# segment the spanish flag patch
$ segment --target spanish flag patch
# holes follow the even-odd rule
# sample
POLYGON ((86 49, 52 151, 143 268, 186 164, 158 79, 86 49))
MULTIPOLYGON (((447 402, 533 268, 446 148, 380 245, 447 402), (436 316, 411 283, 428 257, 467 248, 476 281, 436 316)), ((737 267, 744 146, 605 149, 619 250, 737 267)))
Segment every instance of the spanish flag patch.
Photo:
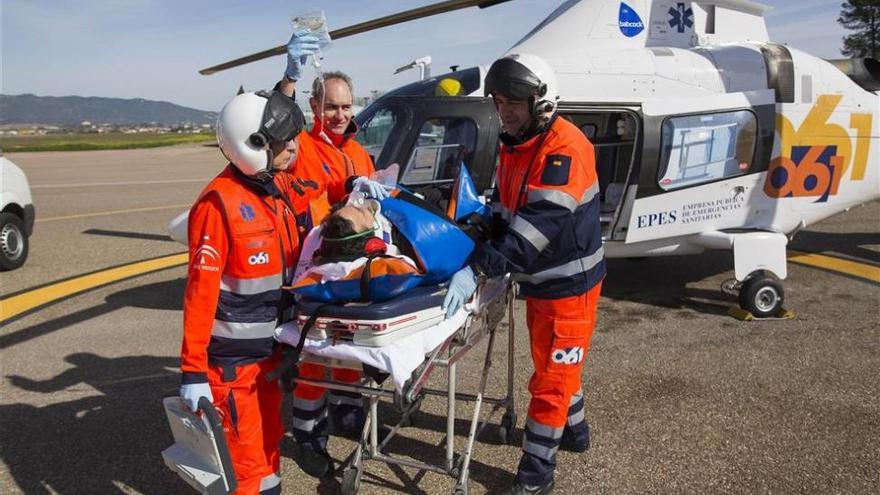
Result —
POLYGON ((571 156, 554 154, 555 155, 547 155, 541 177, 541 184, 546 185, 559 186, 568 184, 571 161, 571 156))

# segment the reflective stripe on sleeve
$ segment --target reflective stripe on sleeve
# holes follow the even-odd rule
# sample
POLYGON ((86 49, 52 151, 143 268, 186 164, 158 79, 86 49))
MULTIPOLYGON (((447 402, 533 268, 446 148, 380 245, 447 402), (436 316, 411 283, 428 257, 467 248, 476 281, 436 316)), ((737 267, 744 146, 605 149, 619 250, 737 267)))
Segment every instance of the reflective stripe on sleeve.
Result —
POLYGON ((542 201, 548 201, 552 203, 565 208, 573 213, 578 206, 586 204, 593 200, 599 192, 598 183, 594 183, 592 186, 585 190, 579 201, 564 191, 552 189, 533 189, 529 191, 527 202, 532 203, 542 201))
POLYGON ((510 225, 511 230, 517 233, 533 245, 538 252, 541 252, 550 242, 539 230, 521 216, 516 215, 510 225))
POLYGON ((580 205, 586 204, 593 200, 599 192, 599 187, 598 182, 596 182, 584 192, 580 201, 580 205))
POLYGON ((595 253, 585 257, 571 261, 562 265, 538 272, 534 274, 514 274, 513 277, 516 282, 526 282, 534 284, 539 284, 548 280, 560 279, 574 276, 578 274, 587 272, 604 260, 604 249, 600 246, 595 253))
POLYGON ((229 322, 215 319, 212 327, 211 336, 220 337, 231 339, 254 339, 269 338, 273 337, 276 324, 276 321, 243 323, 239 322, 229 322))
POLYGON ((578 205, 577 200, 567 193, 559 190, 549 189, 533 189, 529 191, 527 202, 532 203, 543 201, 547 201, 567 209, 573 212, 578 205))

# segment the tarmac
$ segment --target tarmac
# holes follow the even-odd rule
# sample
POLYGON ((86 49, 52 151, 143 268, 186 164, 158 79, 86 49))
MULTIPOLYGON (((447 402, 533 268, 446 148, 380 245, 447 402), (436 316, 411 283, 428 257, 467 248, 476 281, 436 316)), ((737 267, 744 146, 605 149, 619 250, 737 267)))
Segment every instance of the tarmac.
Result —
MULTIPOLYGON (((593 431, 593 448, 582 454, 559 452, 556 493, 635 494, 656 493, 879 493, 880 485, 880 283, 837 271, 789 263, 785 306, 797 315, 793 320, 742 322, 726 314, 737 301, 718 287, 733 276, 730 252, 712 252, 697 256, 610 260, 599 309, 599 320, 584 371, 587 418, 593 431)), ((184 267, 179 265, 90 288, 33 307, 0 323, 0 493, 192 493, 162 462, 161 451, 172 443, 160 401, 177 393, 184 267)), ((0 274, 0 304, 65 279, 186 251, 167 237, 166 224, 195 200, 200 189, 225 163, 215 146, 185 146, 144 150, 9 154, 30 179, 37 216, 30 257, 22 269, 0 274)), ((470 493, 492 493, 511 483, 519 459, 531 368, 522 301, 517 302, 515 342, 515 405, 519 420, 511 445, 503 444, 490 426, 478 440, 471 465, 470 493)), ((880 275, 880 204, 872 203, 804 229, 789 247, 856 263, 880 275)), ((413 424, 387 446, 390 453, 428 462, 442 462, 446 419, 446 400, 427 397, 413 424)), ((455 483, 449 476, 367 462, 360 493, 450 493, 455 483)), ((295 448, 289 435, 282 444, 284 493, 340 493, 340 474, 320 481, 307 476, 294 464, 295 448)), ((503 393, 509 325, 499 326, 488 390, 493 396, 503 393)), ((481 344, 459 363, 459 391, 473 391, 478 382, 484 348, 481 344)), ((330 452, 339 465, 355 448, 352 439, 331 437, 330 452)), ((456 442, 463 449, 471 408, 459 407, 456 442)), ((388 421, 398 416, 392 404, 383 401, 380 410, 388 421)), ((444 387, 445 374, 436 372, 430 386, 444 387)))

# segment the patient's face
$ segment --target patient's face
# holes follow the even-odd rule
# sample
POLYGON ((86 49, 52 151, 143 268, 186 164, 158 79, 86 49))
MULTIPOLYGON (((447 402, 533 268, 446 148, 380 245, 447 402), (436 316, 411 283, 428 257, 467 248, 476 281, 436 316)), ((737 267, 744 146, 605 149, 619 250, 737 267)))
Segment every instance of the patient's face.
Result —
POLYGON ((367 205, 361 206, 348 205, 336 211, 335 214, 351 222, 355 232, 361 232, 375 228, 374 227, 375 219, 373 210, 367 205))

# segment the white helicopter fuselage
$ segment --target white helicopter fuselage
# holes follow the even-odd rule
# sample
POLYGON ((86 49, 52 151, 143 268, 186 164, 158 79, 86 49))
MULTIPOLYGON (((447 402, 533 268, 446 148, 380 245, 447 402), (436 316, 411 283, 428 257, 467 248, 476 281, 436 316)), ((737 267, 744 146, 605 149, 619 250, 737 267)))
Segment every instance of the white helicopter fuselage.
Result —
MULTIPOLYGON (((700 253, 708 248, 733 251, 735 283, 728 287, 739 291, 741 305, 758 317, 777 315, 782 306, 788 241, 799 229, 880 197, 880 62, 862 60, 859 69, 846 74, 834 64, 770 40, 763 14, 768 7, 746 0, 567 0, 507 52, 536 54, 552 66, 558 87, 558 114, 577 125, 594 144, 600 193, 600 212, 606 257, 642 257, 700 253)), ((447 148, 472 151, 471 175, 480 179, 480 187, 490 187, 496 159, 498 119, 482 89, 486 66, 436 76, 394 90, 373 102, 359 117, 362 130, 374 125, 373 137, 363 136, 377 156, 377 167, 390 165, 392 157, 405 166, 399 178, 403 186, 433 186, 443 182, 437 172, 439 165, 421 162, 447 148), (475 142, 441 142, 434 128, 442 116, 482 123, 475 142), (436 88, 443 78, 456 79, 466 98, 437 97, 436 88), (431 123, 428 133, 421 133, 422 123, 431 123)), ((433 4, 336 30, 330 35, 342 37, 469 6, 488 7, 505 1, 472 0, 433 4)), ((285 52, 281 46, 203 70, 207 74, 285 52)), ((186 220, 183 215, 174 222, 179 235, 186 220)))
POLYGON ((606 234, 606 255, 631 257, 696 253, 708 248, 734 249, 737 241, 750 247, 735 254, 738 260, 748 251, 749 262, 737 263, 738 280, 762 267, 785 279, 785 240, 799 229, 863 203, 880 198, 880 95, 863 89, 832 64, 806 53, 771 43, 763 18, 764 6, 745 1, 584 0, 565 3, 508 52, 531 53, 545 58, 555 69, 559 86, 561 114, 572 116, 591 108, 629 109, 641 118, 641 159, 632 169, 642 177, 628 179, 612 232, 606 234))

